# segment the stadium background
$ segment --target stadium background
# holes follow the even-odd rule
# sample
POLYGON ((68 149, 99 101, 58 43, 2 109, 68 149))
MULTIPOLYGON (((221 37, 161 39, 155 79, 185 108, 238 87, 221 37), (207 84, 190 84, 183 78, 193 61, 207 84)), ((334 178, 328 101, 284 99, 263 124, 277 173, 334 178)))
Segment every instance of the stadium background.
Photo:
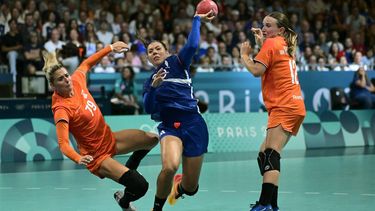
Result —
MULTIPOLYGON (((211 24, 202 26, 201 48, 196 57, 194 64, 197 70, 194 80, 196 95, 200 99, 209 103, 209 111, 203 115, 209 126, 210 137, 209 154, 227 155, 235 157, 233 153, 251 153, 255 155, 263 138, 267 115, 263 112, 260 91, 260 81, 243 70, 233 49, 245 40, 255 41, 248 28, 260 26, 263 16, 271 11, 281 11, 293 17, 295 29, 299 35, 297 58, 301 86, 303 90, 308 113, 298 136, 293 138, 286 148, 287 152, 302 151, 304 156, 315 152, 314 149, 339 149, 339 159, 347 160, 341 150, 348 151, 359 148, 360 160, 367 160, 366 153, 371 152, 375 143, 375 110, 353 110, 349 104, 333 111, 332 88, 341 88, 348 94, 354 72, 360 66, 365 66, 370 77, 374 78, 375 16, 375 2, 367 0, 351 0, 331 1, 311 0, 283 0, 269 1, 247 0, 227 1, 217 1, 220 9, 218 18, 211 24), (339 52, 334 52, 331 47, 337 44, 339 52), (215 49, 213 55, 207 53, 211 48, 215 49), (204 58, 208 58, 208 64, 203 65, 204 58), (343 56, 347 62, 340 63, 343 56)), ((0 62, 0 133, 1 191, 0 204, 4 205, 6 176, 17 178, 17 169, 13 171, 11 166, 22 164, 37 166, 30 172, 47 171, 53 165, 38 167, 49 160, 63 160, 64 158, 58 148, 52 117, 48 87, 43 87, 43 93, 27 94, 22 92, 22 77, 36 77, 43 76, 38 65, 24 59, 24 54, 32 34, 36 33, 38 40, 38 48, 43 49, 45 44, 50 40, 52 31, 56 26, 60 34, 59 40, 65 43, 74 42, 81 51, 76 58, 80 61, 98 48, 97 43, 105 40, 99 40, 97 33, 101 23, 106 22, 113 40, 128 40, 133 46, 131 55, 110 55, 110 65, 117 73, 97 73, 93 70, 88 79, 91 90, 102 110, 109 125, 115 130, 134 127, 154 132, 156 125, 147 115, 129 116, 111 115, 110 100, 115 80, 121 75, 117 72, 124 66, 132 65, 136 71, 137 96, 141 95, 142 83, 150 72, 150 65, 144 62, 144 50, 135 37, 136 29, 150 37, 165 41, 173 52, 177 52, 184 42, 180 37, 187 34, 197 0, 168 1, 126 0, 114 0, 110 1, 90 0, 75 1, 71 0, 54 1, 40 0, 9 1, 3 0, 0 3, 0 45, 1 49, 0 62), (9 31, 9 22, 13 18, 17 21, 17 27, 21 35, 17 49, 18 55, 14 72, 9 62, 6 48, 14 45, 3 38, 9 31), (94 28, 94 41, 87 38, 87 27, 90 23, 94 28), (69 35, 72 30, 78 32, 78 43, 69 35), (29 62, 35 66, 35 72, 29 72, 29 62), (32 16, 31 26, 25 18, 32 16), (52 13, 56 16, 54 20, 48 20, 52 13), (82 19, 84 13, 87 19, 82 19)), ((365 180, 367 173, 371 173, 371 167, 362 169, 364 173, 360 175, 345 174, 351 179, 362 178, 365 184, 359 183, 351 190, 362 189, 371 185, 370 180, 365 180)), ((326 168, 332 169, 341 164, 341 160, 326 168)), ((52 169, 64 172, 63 168, 54 164, 52 169)), ((151 153, 156 155, 160 152, 156 148, 151 153)), ((30 210, 37 209, 40 204, 32 206, 30 210)), ((354 168, 358 163, 354 162, 349 168, 354 168)), ((321 164, 328 161, 322 156, 321 164)), ((319 200, 312 207, 318 208, 319 200)), ((62 60, 70 56, 61 55, 62 60)), ((313 174, 318 179, 322 176, 313 174)), ((150 156, 155 160, 159 158, 150 156)))

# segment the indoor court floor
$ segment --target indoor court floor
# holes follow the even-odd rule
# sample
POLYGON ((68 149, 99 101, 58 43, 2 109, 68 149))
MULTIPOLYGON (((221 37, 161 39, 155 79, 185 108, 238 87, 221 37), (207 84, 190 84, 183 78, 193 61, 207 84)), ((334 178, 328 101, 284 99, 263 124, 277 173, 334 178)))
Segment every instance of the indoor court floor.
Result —
MULTIPOLYGON (((371 147, 350 148, 298 151, 289 150, 284 152, 282 161, 279 194, 279 205, 281 211, 334 211, 351 210, 362 211, 375 209, 375 148, 371 147)), ((0 176, 0 211, 7 211, 87 211, 111 211, 121 210, 113 198, 113 192, 122 189, 120 185, 108 179, 100 179, 92 175, 86 170, 74 164, 69 160, 63 161, 51 161, 20 163, 1 163, 0 176)), ((261 183, 259 172, 256 161, 257 152, 238 153, 207 154, 201 176, 199 193, 194 197, 185 197, 172 207, 167 202, 164 211, 249 211, 249 205, 258 199, 261 183)), ((161 167, 159 156, 153 155, 145 158, 141 165, 139 170, 150 183, 150 187, 146 195, 134 203, 139 211, 149 211, 152 207, 155 191, 156 179, 161 167)), ((117 159, 125 163, 127 156, 122 156, 117 159)))

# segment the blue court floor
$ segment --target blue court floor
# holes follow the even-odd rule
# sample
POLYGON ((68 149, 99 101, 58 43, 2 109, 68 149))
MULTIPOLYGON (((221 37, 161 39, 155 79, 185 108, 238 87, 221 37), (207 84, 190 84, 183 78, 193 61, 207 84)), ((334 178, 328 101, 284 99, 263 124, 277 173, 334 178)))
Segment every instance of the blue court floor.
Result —
MULTIPOLYGON (((335 149, 300 151, 285 151, 283 155, 280 183, 279 205, 281 211, 331 211, 354 210, 358 211, 375 210, 375 148, 357 148, 335 149)), ((123 187, 108 179, 99 179, 80 167, 68 160, 63 161, 52 161, 21 163, 2 163, 0 177, 0 211, 7 211, 61 211, 95 211, 111 211, 121 210, 113 198, 113 193, 123 187)), ((200 181, 200 190, 196 196, 179 200, 175 206, 165 205, 165 211, 173 210, 178 211, 248 211, 250 203, 255 202, 258 198, 261 185, 261 180, 256 161, 256 152, 248 153, 237 153, 207 154, 200 181)), ((159 156, 148 156, 143 162, 139 170, 150 183, 150 188, 146 195, 135 203, 139 211, 149 211, 152 207, 155 190, 156 178, 161 167, 159 156)), ((126 161, 127 156, 117 158, 122 162, 126 161)))

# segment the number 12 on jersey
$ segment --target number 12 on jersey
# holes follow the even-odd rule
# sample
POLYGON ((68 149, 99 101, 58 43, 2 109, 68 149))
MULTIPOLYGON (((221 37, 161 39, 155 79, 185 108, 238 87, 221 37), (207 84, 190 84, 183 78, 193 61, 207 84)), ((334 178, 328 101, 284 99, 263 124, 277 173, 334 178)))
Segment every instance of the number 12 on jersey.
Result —
POLYGON ((291 59, 290 58, 289 63, 290 71, 292 80, 292 84, 299 84, 297 73, 297 69, 295 60, 291 59))

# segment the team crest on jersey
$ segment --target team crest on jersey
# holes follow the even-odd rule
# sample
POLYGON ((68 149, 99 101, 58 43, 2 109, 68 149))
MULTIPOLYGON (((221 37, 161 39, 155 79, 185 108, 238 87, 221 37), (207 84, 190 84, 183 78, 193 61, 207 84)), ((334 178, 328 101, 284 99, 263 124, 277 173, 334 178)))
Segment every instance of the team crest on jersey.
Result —
POLYGON ((81 91, 81 94, 86 100, 88 95, 85 93, 84 92, 83 88, 81 91))
POLYGON ((165 68, 165 69, 169 69, 170 68, 169 65, 168 61, 166 59, 165 62, 164 62, 166 67, 165 68))

